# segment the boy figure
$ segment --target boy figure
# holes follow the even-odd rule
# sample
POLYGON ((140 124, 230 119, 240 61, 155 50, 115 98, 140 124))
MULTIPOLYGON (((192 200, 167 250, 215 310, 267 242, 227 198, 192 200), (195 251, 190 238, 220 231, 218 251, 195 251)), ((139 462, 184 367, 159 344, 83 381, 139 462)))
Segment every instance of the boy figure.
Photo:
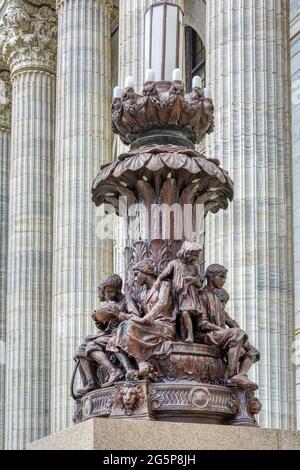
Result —
MULTIPOLYGON (((260 360, 260 352, 247 340, 243 346, 242 355, 242 359, 240 363, 239 369, 240 373, 247 374, 250 369, 252 365, 260 360)), ((229 293, 224 289, 217 289, 216 294, 222 305, 224 310, 224 314, 225 324, 230 328, 240 328, 240 326, 237 321, 236 321, 230 317, 226 310, 226 306, 230 298, 229 293)))
POLYGON ((227 313, 224 308, 224 299, 222 304, 217 294, 223 287, 226 281, 228 269, 220 265, 215 264, 208 267, 206 272, 207 286, 203 288, 200 295, 201 301, 201 316, 198 322, 198 326, 200 334, 198 337, 204 344, 217 346, 221 348, 227 358, 228 368, 228 376, 230 383, 235 384, 246 390, 254 391, 258 389, 258 385, 249 380, 247 373, 254 362, 259 360, 259 352, 250 345, 247 335, 231 317, 227 313))
MULTIPOLYGON (((98 364, 102 366, 108 375, 108 381, 101 387, 108 387, 124 376, 124 371, 120 368, 115 366, 106 352, 106 348, 109 341, 115 334, 120 323, 138 314, 137 310, 126 298, 122 293, 122 280, 120 276, 116 275, 110 275, 98 288, 100 305, 98 309, 93 313, 92 317, 100 331, 95 335, 87 337, 81 345, 75 355, 75 360, 79 360, 81 377, 85 385, 83 389, 77 391, 77 396, 82 396, 98 388, 99 388, 96 371, 98 364)), ((128 367, 128 359, 121 353, 114 354, 124 368, 128 367)))
POLYGON ((172 279, 175 292, 175 296, 177 305, 182 323, 187 333, 187 336, 185 342, 190 343, 194 343, 193 326, 191 315, 194 313, 199 311, 200 305, 198 288, 199 290, 201 288, 204 280, 199 270, 199 257, 202 250, 201 246, 197 243, 187 239, 183 244, 181 249, 177 254, 177 259, 170 262, 166 268, 157 279, 156 285, 156 289, 160 288, 162 281, 168 278, 172 279))

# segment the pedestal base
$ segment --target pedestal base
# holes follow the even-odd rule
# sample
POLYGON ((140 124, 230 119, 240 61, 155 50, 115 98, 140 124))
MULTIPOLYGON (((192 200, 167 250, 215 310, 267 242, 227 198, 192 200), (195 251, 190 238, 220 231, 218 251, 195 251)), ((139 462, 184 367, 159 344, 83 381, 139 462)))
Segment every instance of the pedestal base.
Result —
POLYGON ((300 432, 285 431, 255 428, 211 425, 184 423, 168 423, 153 421, 143 421, 126 419, 120 420, 111 420, 95 418, 74 426, 64 431, 30 444, 27 448, 31 450, 135 450, 271 450, 300 450, 300 432))
POLYGON ((114 387, 94 391, 77 400, 74 418, 75 424, 94 418, 129 419, 127 418, 142 420, 148 419, 160 421, 193 423, 241 426, 257 426, 257 422, 251 411, 251 404, 254 398, 254 394, 248 393, 234 386, 226 387, 207 384, 175 383, 150 383, 145 381, 125 382, 116 383, 114 387))

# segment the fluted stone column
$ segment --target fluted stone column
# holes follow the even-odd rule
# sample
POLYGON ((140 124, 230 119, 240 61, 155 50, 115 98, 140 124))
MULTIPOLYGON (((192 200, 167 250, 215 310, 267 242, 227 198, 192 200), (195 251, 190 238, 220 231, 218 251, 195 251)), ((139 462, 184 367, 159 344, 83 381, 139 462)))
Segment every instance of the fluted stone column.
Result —
POLYGON ((23 0, 12 0, 9 5, 2 20, 0 42, 4 58, 10 67, 12 84, 12 122, 10 183, 7 314, 5 429, 5 441, 7 449, 23 448, 26 443, 41 438, 49 433, 51 346, 50 342, 51 314, 52 220, 54 133, 56 21, 55 11, 46 6, 39 8, 23 0))
POLYGON ((295 361, 297 369, 296 374, 297 421, 298 427, 300 430, 300 187, 299 183, 300 179, 300 4, 299 0, 291 0, 291 66, 292 88, 292 127, 293 149, 293 163, 294 185, 294 243, 295 251, 294 255, 295 261, 295 328, 296 340, 294 349, 295 357, 295 361))
POLYGON ((227 212, 209 218, 206 236, 206 262, 222 263, 230 269, 228 289, 232 297, 230 310, 249 334, 251 340, 261 350, 261 361, 255 371, 254 378, 260 386, 259 395, 263 405, 260 422, 262 426, 278 428, 293 428, 295 424, 295 390, 294 367, 291 356, 294 332, 292 188, 292 166, 290 138, 289 1, 256 1, 218 0, 207 3, 207 52, 208 84, 211 88, 215 106, 216 130, 209 138, 209 156, 219 158, 223 167, 228 170, 235 183, 235 200, 227 212))
POLYGON ((7 310, 6 306, 7 292, 7 259, 8 237, 8 213, 9 191, 9 175, 10 153, 11 112, 11 103, 10 74, 7 70, 7 66, 3 62, 0 56, 0 449, 4 449, 5 401, 5 365, 6 361, 5 356, 6 330, 6 314, 7 310))
POLYGON ((112 273, 112 241, 100 241, 96 234, 97 222, 97 211, 91 200, 90 192, 93 181, 101 165, 111 160, 111 132, 110 115, 111 95, 110 30, 111 2, 107 0, 57 0, 58 22, 57 116, 56 127, 56 152, 54 202, 55 206, 54 233, 53 329, 52 352, 52 431, 64 428, 72 422, 73 404, 70 395, 70 383, 74 361, 73 355, 80 342, 94 331, 94 324, 91 319, 91 315, 97 304, 97 285, 107 275, 112 273))

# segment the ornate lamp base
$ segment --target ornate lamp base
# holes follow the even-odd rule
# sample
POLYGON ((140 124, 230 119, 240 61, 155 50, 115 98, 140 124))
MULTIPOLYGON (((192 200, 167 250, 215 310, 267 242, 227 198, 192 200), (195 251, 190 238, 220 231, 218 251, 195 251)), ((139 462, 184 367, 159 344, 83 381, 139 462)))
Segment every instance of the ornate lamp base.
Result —
POLYGON ((254 417, 251 413, 251 402, 254 394, 248 394, 237 387, 228 387, 203 384, 199 385, 185 384, 157 384, 140 381, 138 382, 122 382, 106 390, 97 390, 88 394, 81 399, 77 400, 74 420, 75 424, 97 417, 115 419, 148 419, 160 421, 227 425, 236 426, 258 426, 254 417))
POLYGON ((218 348, 198 344, 172 343, 172 351, 168 360, 163 362, 163 376, 158 384, 148 381, 120 382, 109 388, 96 390, 77 400, 74 422, 77 423, 97 417, 116 419, 148 419, 160 421, 245 426, 257 426, 255 415, 259 410, 255 409, 257 401, 253 392, 247 392, 236 386, 223 386, 217 377, 224 377, 226 366, 222 359, 218 348))

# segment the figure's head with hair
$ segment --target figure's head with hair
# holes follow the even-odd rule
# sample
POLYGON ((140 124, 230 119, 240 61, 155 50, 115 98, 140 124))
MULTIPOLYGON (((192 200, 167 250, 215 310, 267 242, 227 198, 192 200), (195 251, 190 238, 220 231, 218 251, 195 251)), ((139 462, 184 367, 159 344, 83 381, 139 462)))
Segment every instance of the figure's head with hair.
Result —
POLYGON ((134 277, 138 284, 142 285, 146 284, 148 279, 155 279, 156 275, 156 270, 155 265, 152 259, 146 259, 144 260, 139 262, 134 265, 133 268, 134 277))
POLYGON ((185 240, 182 245, 181 249, 178 251, 177 256, 181 261, 188 263, 192 263, 199 262, 199 257, 201 253, 202 249, 201 245, 198 242, 190 240, 185 240))
POLYGON ((220 289, 216 289, 215 293, 218 298, 223 306, 225 308, 227 304, 230 299, 229 293, 224 289, 222 288, 220 289))
POLYGON ((222 289, 227 279, 228 269, 221 265, 217 264, 213 264, 208 267, 206 271, 205 278, 206 276, 208 286, 213 288, 216 289, 222 289))
POLYGON ((123 283, 122 279, 119 275, 115 274, 108 276, 98 287, 98 292, 100 300, 100 301, 104 301, 117 300, 122 296, 122 289, 123 283))

